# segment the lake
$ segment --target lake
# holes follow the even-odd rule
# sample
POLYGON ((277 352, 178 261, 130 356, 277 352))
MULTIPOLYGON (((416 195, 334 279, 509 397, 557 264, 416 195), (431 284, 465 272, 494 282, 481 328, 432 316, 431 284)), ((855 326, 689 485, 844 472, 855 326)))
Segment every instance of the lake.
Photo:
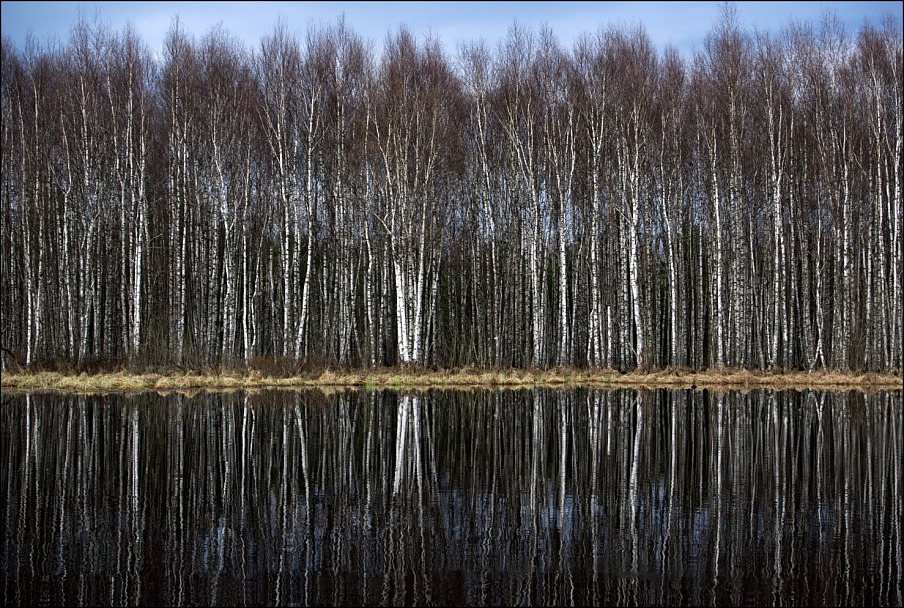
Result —
POLYGON ((407 393, 390 391, 225 393, 104 395, 3 394, 0 424, 2 479, 2 605, 788 605, 902 605, 902 391, 861 392, 526 389, 407 393))

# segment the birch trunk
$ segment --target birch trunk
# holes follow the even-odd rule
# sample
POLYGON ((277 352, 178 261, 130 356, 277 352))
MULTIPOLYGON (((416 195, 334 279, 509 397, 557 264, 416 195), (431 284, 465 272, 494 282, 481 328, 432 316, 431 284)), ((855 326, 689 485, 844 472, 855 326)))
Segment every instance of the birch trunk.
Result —
POLYGON ((711 182, 713 190, 713 208, 715 223, 714 227, 715 237, 715 258, 714 263, 715 275, 714 279, 716 300, 715 305, 715 319, 716 333, 715 338, 716 356, 715 363, 717 367, 723 367, 725 362, 724 355, 724 349, 723 328, 724 324, 723 289, 723 248, 721 210, 721 197, 716 169, 716 156, 717 146, 715 140, 715 133, 713 133, 711 164, 711 182))

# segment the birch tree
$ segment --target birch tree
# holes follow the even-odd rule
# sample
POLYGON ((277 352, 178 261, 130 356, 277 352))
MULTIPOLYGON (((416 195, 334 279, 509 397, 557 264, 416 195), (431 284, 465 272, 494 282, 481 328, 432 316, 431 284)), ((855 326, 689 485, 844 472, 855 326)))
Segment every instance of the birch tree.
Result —
POLYGON ((372 136, 377 152, 377 170, 381 207, 376 216, 389 243, 395 290, 395 315, 399 362, 405 364, 422 361, 426 346, 425 319, 432 311, 426 309, 427 296, 436 277, 431 274, 431 261, 426 247, 434 227, 438 180, 436 174, 447 166, 450 151, 457 84, 436 40, 427 40, 421 48, 406 29, 387 40, 378 78, 370 97, 368 110, 371 114, 372 136))
POLYGON ((902 69, 900 25, 894 20, 847 33, 836 18, 790 25, 777 35, 750 34, 728 8, 689 62, 670 49, 658 53, 641 27, 600 29, 566 49, 547 28, 536 33, 516 24, 495 50, 480 42, 463 45, 453 66, 437 40, 398 30, 377 50, 340 21, 298 37, 282 22, 253 50, 243 48, 220 26, 196 37, 175 20, 157 62, 131 28, 118 32, 81 21, 66 40, 18 49, 4 38, 0 90, 3 183, 0 187, 0 346, 4 365, 99 367, 129 365, 269 365, 286 374, 311 365, 362 365, 654 367, 901 370, 901 233, 902 69))

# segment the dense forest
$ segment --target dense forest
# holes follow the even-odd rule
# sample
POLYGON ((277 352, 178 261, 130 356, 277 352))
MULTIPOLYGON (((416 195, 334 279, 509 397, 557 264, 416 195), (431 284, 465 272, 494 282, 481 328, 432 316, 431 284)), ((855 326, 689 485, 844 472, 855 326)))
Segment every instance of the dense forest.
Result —
POLYGON ((241 365, 260 358, 333 366, 391 365, 521 367, 828 369, 902 370, 902 33, 898 17, 848 33, 832 15, 817 23, 793 23, 774 36, 744 29, 728 7, 701 47, 688 59, 671 48, 659 53, 643 27, 605 26, 565 48, 551 31, 514 25, 497 48, 475 41, 447 54, 438 40, 399 28, 377 49, 340 21, 299 34, 282 22, 252 50, 218 27, 197 38, 175 20, 157 57, 130 27, 120 32, 82 21, 64 43, 2 44, 2 253, 0 341, 5 362, 115 360, 137 365, 241 365))

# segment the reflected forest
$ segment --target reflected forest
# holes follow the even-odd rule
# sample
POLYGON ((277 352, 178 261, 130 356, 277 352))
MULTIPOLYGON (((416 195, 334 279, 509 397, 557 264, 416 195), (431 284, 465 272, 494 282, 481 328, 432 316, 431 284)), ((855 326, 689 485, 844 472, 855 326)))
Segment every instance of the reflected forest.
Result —
POLYGON ((902 605, 902 392, 737 391, 531 390, 516 391, 346 392, 326 396, 320 392, 215 393, 123 396, 2 395, 0 426, 7 431, 0 452, 3 484, 2 597, 3 605, 755 605, 902 605))
MULTIPOLYGON (((0 339, 4 365, 100 359, 147 365, 233 365, 263 357, 333 366, 419 365, 536 368, 564 366, 629 369, 730 367, 769 370, 902 370, 902 43, 900 16, 849 33, 831 16, 770 35, 744 29, 728 6, 700 49, 686 58, 673 49, 658 50, 642 27, 600 27, 566 48, 551 31, 514 25, 498 47, 476 42, 446 52, 438 40, 400 28, 374 46, 340 22, 294 33, 296 24, 277 24, 254 48, 246 48, 222 28, 192 34, 175 20, 157 57, 131 28, 118 32, 82 21, 62 43, 2 44, 2 225, 0 229, 0 339)), ((452 534, 477 534, 486 517, 525 530, 507 540, 556 560, 562 551, 580 551, 581 540, 568 537, 560 506, 528 515, 488 494, 479 499, 477 521, 430 523, 452 534)), ((241 508, 232 504, 224 520, 211 520, 184 549, 208 554, 209 565, 242 557, 230 541, 203 535, 241 531, 241 508)), ((662 518, 693 497, 670 498, 646 484, 635 490, 649 493, 641 511, 573 505, 575 517, 662 518)), ((314 477, 300 476, 309 486, 266 495, 273 526, 316 514, 314 477)), ((253 560, 334 559, 351 549, 382 555, 378 544, 345 547, 312 534, 290 555, 254 545, 253 560)), ((746 566, 746 551, 779 555, 773 567, 793 567, 782 547, 753 536, 735 547, 707 537, 698 542, 725 551, 707 573, 746 566)), ((742 496, 708 533, 717 535, 735 526, 749 536, 787 516, 789 505, 775 502, 760 520, 742 496)), ((560 465, 509 456, 517 478, 557 502, 563 489, 530 468, 560 465)), ((660 559, 658 541, 638 528, 630 554, 635 560, 660 559)), ((84 525, 127 536, 113 507, 84 525)), ((519 593, 560 593, 563 586, 536 573, 519 593)), ((420 541, 403 559, 457 560, 456 555, 429 556, 429 541, 420 541)), ((636 580, 621 591, 652 598, 660 584, 636 580)), ((380 492, 409 492, 407 468, 392 487, 380 492)), ((283 593, 300 593, 309 582, 283 580, 283 593)), ((425 594, 430 586, 413 567, 410 582, 425 594)), ((835 509, 821 506, 813 522, 839 517, 835 509)), ((217 478, 228 487, 237 471, 217 469, 217 478)), ((162 548, 136 545, 132 561, 162 548)), ((775 492, 761 479, 745 491, 775 492)), ((65 516, 60 505, 48 505, 40 514, 65 516)), ((849 481, 844 469, 830 471, 827 479, 849 481)), ((685 466, 714 466, 705 455, 685 466)), ((494 550, 481 559, 510 559, 494 550)), ((817 526, 810 542, 825 542, 817 526)), ((169 495, 185 509, 187 497, 169 495)))

